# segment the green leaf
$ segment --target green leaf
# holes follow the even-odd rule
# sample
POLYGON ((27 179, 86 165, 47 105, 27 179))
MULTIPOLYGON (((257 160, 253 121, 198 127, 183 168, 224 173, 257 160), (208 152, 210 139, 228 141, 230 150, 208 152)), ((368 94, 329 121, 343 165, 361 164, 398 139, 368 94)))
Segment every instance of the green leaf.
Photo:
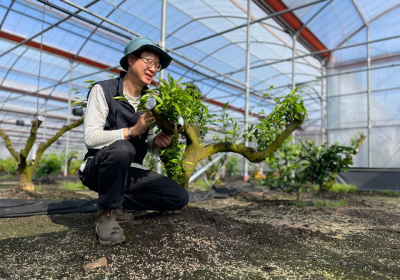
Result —
POLYGON ((115 97, 112 98, 118 101, 127 101, 127 98, 120 96, 117 96, 115 97))
POLYGON ((158 101, 160 105, 164 104, 163 100, 158 96, 154 94, 152 96, 158 101))
POLYGON ((180 115, 182 115, 181 111, 178 105, 176 103, 174 104, 175 108, 179 114, 180 115))

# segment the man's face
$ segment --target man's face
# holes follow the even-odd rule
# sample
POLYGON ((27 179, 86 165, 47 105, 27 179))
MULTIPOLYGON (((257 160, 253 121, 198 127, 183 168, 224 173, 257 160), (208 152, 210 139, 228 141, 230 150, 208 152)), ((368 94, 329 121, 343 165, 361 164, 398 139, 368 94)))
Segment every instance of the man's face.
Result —
POLYGON ((129 65, 128 72, 132 72, 134 80, 142 86, 149 85, 155 77, 158 71, 157 66, 160 62, 159 57, 156 53, 144 51, 139 58, 132 55, 128 56, 128 61, 129 65))

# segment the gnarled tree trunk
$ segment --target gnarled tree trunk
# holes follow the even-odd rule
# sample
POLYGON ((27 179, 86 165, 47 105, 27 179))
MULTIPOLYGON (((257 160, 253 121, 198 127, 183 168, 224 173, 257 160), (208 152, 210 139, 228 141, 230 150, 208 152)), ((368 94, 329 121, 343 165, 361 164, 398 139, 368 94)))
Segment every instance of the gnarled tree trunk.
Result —
POLYGON ((11 154, 15 159, 18 163, 17 171, 20 177, 19 186, 13 190, 18 191, 24 190, 29 191, 34 191, 35 187, 32 181, 32 177, 39 161, 41 157, 47 148, 66 132, 78 126, 83 123, 84 117, 66 126, 63 126, 55 135, 45 142, 40 143, 39 147, 37 151, 35 160, 31 163, 28 163, 27 159, 28 155, 32 148, 37 136, 37 131, 43 121, 39 118, 32 120, 32 125, 30 130, 30 134, 27 140, 26 146, 18 153, 14 148, 11 140, 7 134, 0 127, 0 136, 4 139, 7 148, 11 154))

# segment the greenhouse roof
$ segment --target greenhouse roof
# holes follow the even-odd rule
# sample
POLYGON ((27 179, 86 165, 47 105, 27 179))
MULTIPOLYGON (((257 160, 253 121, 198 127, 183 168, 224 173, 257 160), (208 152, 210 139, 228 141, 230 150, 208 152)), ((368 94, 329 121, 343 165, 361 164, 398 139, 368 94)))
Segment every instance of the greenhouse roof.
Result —
MULTIPOLYGON (((115 0, 60 0, 48 1, 0 0, 0 127, 9 134, 15 143, 25 143, 31 120, 38 114, 46 118, 39 140, 48 138, 68 121, 68 103, 70 91, 73 99, 85 99, 87 92, 86 80, 104 80, 117 75, 121 69, 119 63, 124 47, 129 40, 139 35, 148 37, 158 43, 161 37, 162 0, 135 1, 115 0), (16 126, 16 119, 25 121, 23 126, 16 126)), ((253 0, 249 12, 251 18, 249 99, 250 123, 258 119, 260 111, 270 112, 275 104, 272 98, 288 94, 294 86, 300 86, 309 115, 302 129, 313 133, 321 128, 321 105, 323 98, 323 69, 367 60, 366 44, 369 35, 371 58, 398 55, 400 30, 396 28, 400 15, 400 3, 395 0, 301 0, 253 0)), ((166 8, 166 48, 174 61, 166 71, 176 79, 183 77, 183 82, 196 83, 212 113, 218 113, 228 101, 229 115, 243 121, 246 95, 246 62, 248 2, 244 0, 193 1, 179 0, 168 0, 166 8)), ((71 132, 69 141, 76 146, 82 145, 82 125, 71 132)), ((79 117, 71 116, 71 122, 79 117)))

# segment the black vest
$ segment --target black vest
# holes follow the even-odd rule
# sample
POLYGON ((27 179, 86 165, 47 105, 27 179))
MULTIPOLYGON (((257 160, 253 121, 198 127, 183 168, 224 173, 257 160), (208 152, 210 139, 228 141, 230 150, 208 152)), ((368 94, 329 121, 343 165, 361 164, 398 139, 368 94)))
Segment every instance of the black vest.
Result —
MULTIPOLYGON (((136 113, 134 108, 130 105, 128 101, 118 101, 113 98, 119 96, 123 97, 123 78, 127 72, 121 72, 120 77, 114 79, 103 81, 97 83, 102 87, 109 110, 109 113, 106 119, 104 130, 115 130, 123 128, 131 127, 135 125, 140 115, 144 114, 145 112, 136 113)), ((135 147, 136 153, 133 162, 142 164, 144 158, 147 153, 147 145, 145 141, 148 135, 148 130, 143 135, 132 138, 128 140, 135 147)), ((96 149, 88 149, 88 151, 84 158, 85 159, 90 156, 93 156, 100 150, 96 149)), ((147 86, 142 89, 141 95, 146 94, 147 86)), ((90 90, 87 97, 89 99, 90 90)))

